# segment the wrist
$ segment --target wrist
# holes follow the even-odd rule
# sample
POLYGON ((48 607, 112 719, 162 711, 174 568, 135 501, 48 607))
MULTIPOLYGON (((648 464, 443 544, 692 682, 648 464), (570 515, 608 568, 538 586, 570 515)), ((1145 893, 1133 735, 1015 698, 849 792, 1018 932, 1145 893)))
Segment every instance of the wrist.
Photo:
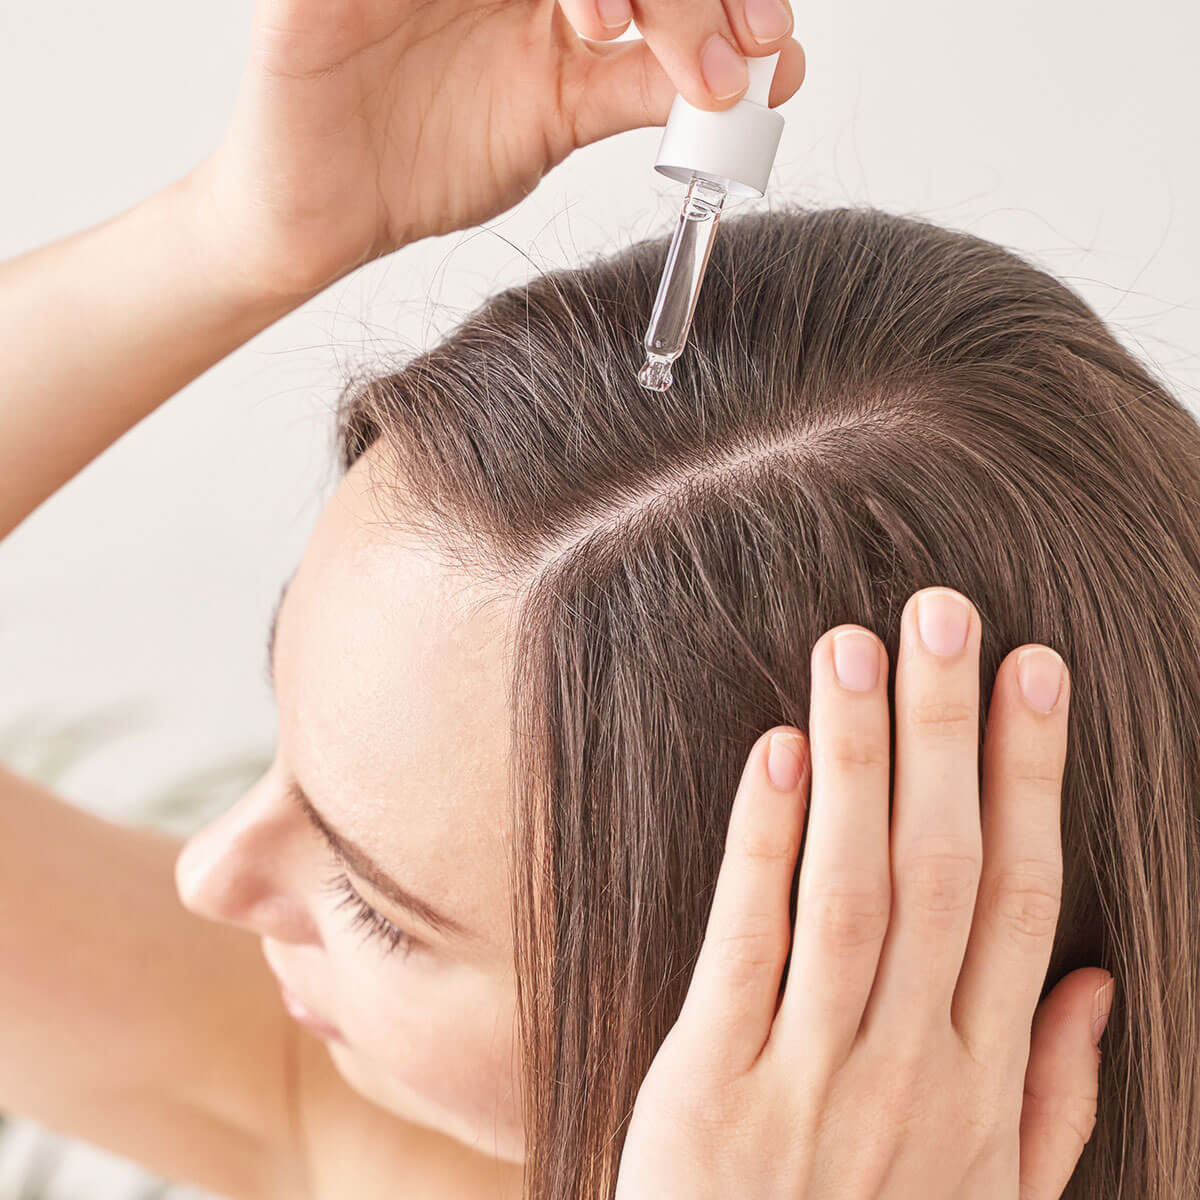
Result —
POLYGON ((207 272, 214 287, 237 309, 263 310, 281 316, 315 296, 347 272, 334 273, 324 280, 314 280, 301 264, 273 251, 270 238, 248 233, 243 223, 228 211, 228 204, 223 201, 214 153, 166 188, 166 201, 176 209, 179 229, 195 248, 197 259, 207 272))

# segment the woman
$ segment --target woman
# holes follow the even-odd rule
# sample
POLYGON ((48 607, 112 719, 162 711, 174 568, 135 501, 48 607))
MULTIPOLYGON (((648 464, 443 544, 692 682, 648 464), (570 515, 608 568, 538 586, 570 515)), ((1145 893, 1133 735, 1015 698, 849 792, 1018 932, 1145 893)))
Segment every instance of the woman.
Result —
MULTIPOLYGON (((4 896, 37 895, 37 910, 4 920, 0 1102, 234 1196, 743 1196, 1184 1196, 1197 1180, 1196 1089, 1196 768, 1183 743, 1200 712, 1196 671, 1196 423, 1118 347, 1085 305, 1051 279, 988 244, 882 214, 839 212, 729 219, 721 233, 676 386, 663 396, 636 387, 637 321, 654 289, 666 240, 502 294, 406 370, 349 388, 338 430, 345 474, 287 591, 272 640, 281 745, 269 772, 236 807, 185 845, 88 817, 6 774, 4 896), (1131 1004, 1105 1058, 1094 1134, 1105 966, 1129 981, 1131 1004)), ((604 36, 584 6, 269 2, 258 6, 251 62, 228 138, 194 173, 127 215, 5 267, 17 405, 2 413, 10 470, 0 520, 5 532, 125 429, 242 341, 372 256, 504 212, 574 147, 640 124, 663 124, 673 93, 723 108, 706 37, 715 31, 747 53, 782 51, 774 101, 800 86, 804 58, 785 32, 759 45, 741 8, 639 9, 646 46, 584 47, 570 31, 604 36), (69 355, 58 344, 57 311, 89 280, 104 280, 69 355), (487 86, 438 90, 455 73, 487 86)))

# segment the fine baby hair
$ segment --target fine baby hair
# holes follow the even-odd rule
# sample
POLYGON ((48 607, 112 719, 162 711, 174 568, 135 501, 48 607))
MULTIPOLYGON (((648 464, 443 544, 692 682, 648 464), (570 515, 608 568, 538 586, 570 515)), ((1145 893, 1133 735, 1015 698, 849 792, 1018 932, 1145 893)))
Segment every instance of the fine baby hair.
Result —
POLYGON ((1072 672, 1070 735, 1062 798, 1063 904, 1045 990, 1073 968, 1094 963, 1117 975, 1117 1000, 1100 1071, 1099 1121, 1066 1193, 1068 1200, 1178 1200, 1200 1173, 1200 948, 1200 762, 1192 745, 1200 719, 1200 524, 1200 432, 1192 416, 1072 290, 1014 253, 980 238, 871 208, 777 209, 724 221, 695 310, 690 347, 664 393, 639 385, 640 324, 663 261, 664 237, 500 291, 439 344, 393 372, 349 379, 336 428, 343 468, 380 442, 405 497, 393 518, 417 525, 455 563, 519 599, 513 662, 514 908, 531 1196, 608 1195, 637 1086, 681 1006, 717 874, 731 800, 750 744, 773 723, 808 724, 808 648, 831 625, 852 620, 880 633, 894 662, 900 611, 913 590, 936 582, 963 591, 983 616, 980 730, 998 663, 1013 647, 1036 640, 1058 648, 1072 672))

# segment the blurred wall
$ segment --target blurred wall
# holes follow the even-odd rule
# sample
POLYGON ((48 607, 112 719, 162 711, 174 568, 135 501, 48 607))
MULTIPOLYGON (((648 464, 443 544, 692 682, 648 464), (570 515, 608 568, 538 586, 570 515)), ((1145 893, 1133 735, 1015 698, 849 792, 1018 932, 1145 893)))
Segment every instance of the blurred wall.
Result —
MULTIPOLYGON (((494 290, 591 253, 670 231, 683 191, 651 170, 661 131, 645 128, 580 150, 548 176, 530 198, 486 226, 411 246, 338 283, 200 377, 92 463, 0 545, 0 752, 17 766, 48 739, 105 711, 118 721, 61 774, 60 790, 75 802, 115 816, 139 813, 181 778, 216 764, 269 754, 276 721, 262 670, 268 612, 334 482, 329 415, 345 366, 422 350, 494 290)), ((1006 5, 861 0, 858 4, 796 4, 796 34, 808 52, 808 80, 783 110, 787 121, 769 196, 827 205, 866 202, 969 230, 1028 254, 1083 293, 1128 344, 1195 407, 1200 379, 1200 178, 1195 149, 1200 95, 1193 64, 1200 19, 1191 0, 1148 0, 1137 6, 1081 0, 1014 0, 1006 5)), ((250 0, 188 5, 156 2, 17 4, 0 6, 0 106, 4 154, 0 178, 0 257, 7 257, 106 219, 188 170, 220 140, 242 70, 252 11, 250 0)))

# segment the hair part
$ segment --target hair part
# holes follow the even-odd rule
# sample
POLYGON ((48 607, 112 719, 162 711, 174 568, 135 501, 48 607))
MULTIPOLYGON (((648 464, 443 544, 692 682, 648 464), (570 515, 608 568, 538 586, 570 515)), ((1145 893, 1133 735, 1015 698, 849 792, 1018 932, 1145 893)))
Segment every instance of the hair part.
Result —
POLYGON ((497 293, 442 342, 393 373, 350 380, 339 408, 337 433, 343 469, 378 442, 394 472, 383 512, 425 534, 456 566, 516 600, 512 652, 513 905, 529 1200, 611 1196, 627 1121, 644 1073, 680 1009, 706 923, 734 792, 751 744, 771 724, 808 725, 808 649, 832 625, 855 621, 878 632, 895 662, 901 609, 914 590, 939 583, 969 595, 982 616, 980 739, 996 668, 1014 646, 1038 641, 1060 650, 1073 674, 1063 801, 1064 900, 1043 994, 1076 967, 1099 964, 1117 976, 1116 1005, 1104 1042, 1097 1125, 1064 1196, 1071 1200, 1178 1200, 1200 1181, 1200 813, 1200 765, 1191 745, 1200 719, 1200 528, 1200 432, 1194 419, 1069 288, 1011 251, 974 236, 869 208, 789 209, 724 217, 672 390, 652 393, 637 384, 642 329, 668 244, 664 236, 497 293))

